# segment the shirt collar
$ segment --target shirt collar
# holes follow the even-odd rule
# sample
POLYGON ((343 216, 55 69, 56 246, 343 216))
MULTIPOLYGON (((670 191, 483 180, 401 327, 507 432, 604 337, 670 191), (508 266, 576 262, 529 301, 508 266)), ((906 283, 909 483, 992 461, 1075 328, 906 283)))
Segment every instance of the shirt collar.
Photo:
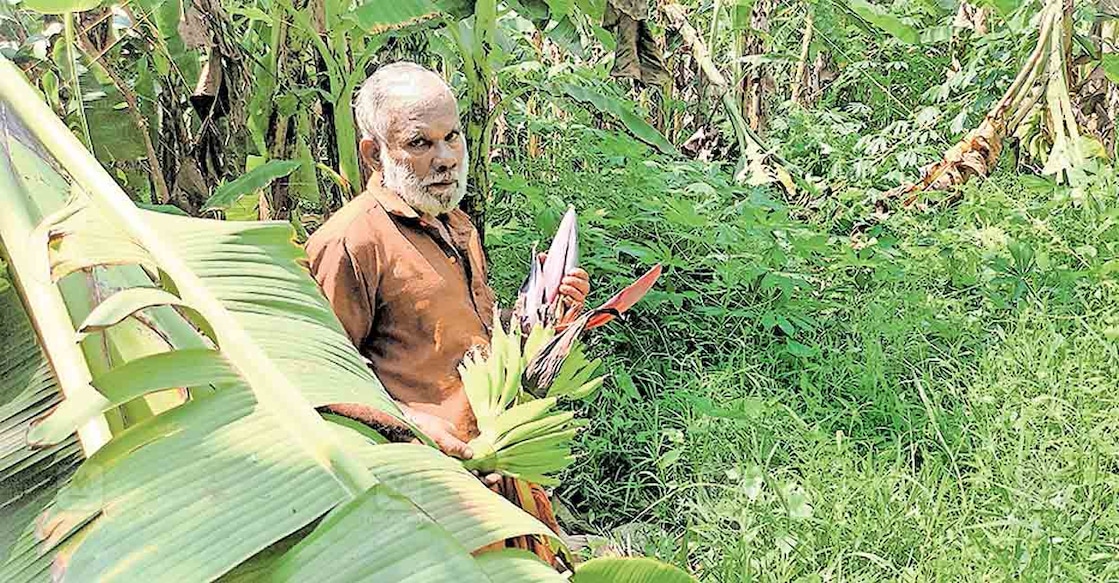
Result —
POLYGON ((467 240, 471 231, 474 227, 472 222, 467 214, 459 208, 455 208, 446 214, 446 223, 449 229, 453 232, 455 237, 463 241, 467 240))

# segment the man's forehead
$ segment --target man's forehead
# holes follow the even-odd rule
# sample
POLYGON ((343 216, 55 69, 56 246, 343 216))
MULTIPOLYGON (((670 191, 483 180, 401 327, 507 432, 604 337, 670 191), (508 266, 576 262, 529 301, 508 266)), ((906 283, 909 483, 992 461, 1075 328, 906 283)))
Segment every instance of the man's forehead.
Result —
POLYGON ((415 132, 434 127, 438 129, 448 129, 444 126, 458 126, 457 105, 453 98, 446 99, 428 99, 408 101, 397 101, 388 109, 391 117, 390 126, 390 131, 401 133, 415 132))

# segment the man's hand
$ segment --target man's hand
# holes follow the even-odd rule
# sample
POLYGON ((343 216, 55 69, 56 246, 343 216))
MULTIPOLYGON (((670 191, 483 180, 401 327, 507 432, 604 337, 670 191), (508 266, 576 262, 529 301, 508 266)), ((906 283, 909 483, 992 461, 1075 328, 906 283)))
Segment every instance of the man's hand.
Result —
MULTIPOLYGON (((580 312, 590 291, 589 275, 586 271, 580 268, 575 268, 568 272, 561 281, 558 293, 566 299, 567 303, 580 312)), ((545 261, 547 253, 539 253, 538 258, 541 263, 545 261)))
MULTIPOLYGON (((444 454, 466 460, 473 458, 473 451, 460 439, 456 435, 456 426, 442 418, 412 408, 402 403, 398 403, 403 413, 426 435, 431 438, 444 454)), ((484 475, 478 471, 471 472, 477 477, 488 487, 492 487, 501 481, 502 477, 499 473, 491 473, 484 475)), ((411 439, 412 443, 421 444, 420 439, 411 439)))
MULTIPOLYGON (((466 460, 473 458, 473 453, 466 443, 456 436, 457 427, 444 419, 406 406, 401 405, 402 410, 412 423, 416 425, 424 434, 431 438, 444 454, 466 460)), ((413 439, 412 443, 420 443, 420 439, 413 439)))
POLYGON ((577 306, 581 309, 590 291, 589 274, 581 268, 575 268, 566 274, 562 280, 558 291, 560 295, 565 297, 571 305, 577 306))
POLYGON ((484 475, 482 475, 481 471, 476 470, 471 472, 477 477, 488 487, 492 487, 500 483, 503 478, 501 474, 495 472, 484 475))

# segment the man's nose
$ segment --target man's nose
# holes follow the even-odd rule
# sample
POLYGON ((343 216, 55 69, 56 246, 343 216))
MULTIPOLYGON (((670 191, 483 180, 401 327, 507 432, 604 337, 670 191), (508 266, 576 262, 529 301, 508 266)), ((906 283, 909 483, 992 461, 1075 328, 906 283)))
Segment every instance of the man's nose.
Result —
POLYGON ((445 144, 437 144, 435 155, 433 159, 433 167, 435 171, 441 173, 451 171, 457 168, 459 161, 457 153, 454 149, 450 148, 445 144))

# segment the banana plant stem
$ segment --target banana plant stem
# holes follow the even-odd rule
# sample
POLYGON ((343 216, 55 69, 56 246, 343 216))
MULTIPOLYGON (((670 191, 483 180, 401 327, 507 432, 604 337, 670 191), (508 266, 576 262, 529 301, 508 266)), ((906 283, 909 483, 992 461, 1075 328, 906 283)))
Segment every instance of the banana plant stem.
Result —
POLYGON ((67 12, 63 16, 67 58, 70 73, 71 91, 72 95, 71 100, 75 105, 75 109, 78 116, 82 137, 86 145, 91 148, 93 147, 87 120, 84 109, 84 105, 77 67, 77 56, 74 50, 76 39, 74 25, 75 13, 67 12))
MULTIPOLYGON (((9 271, 49 364, 66 399, 77 399, 85 391, 93 391, 91 373, 76 338, 76 333, 60 289, 50 280, 45 241, 33 236, 37 223, 42 220, 37 208, 32 208, 24 187, 20 184, 10 158, 13 145, 9 140, 6 129, 0 130, 0 180, 0 232, 0 251, 9 265, 9 271)), ((79 442, 87 458, 112 438, 105 417, 98 416, 78 429, 79 442)), ((0 60, 0 79, 17 79, 18 70, 6 60, 0 60)), ((0 89, 0 121, 3 115, 5 89, 0 89)), ((0 86, 5 88, 18 83, 4 81, 0 86)), ((50 119, 56 119, 52 113, 48 113, 50 119)))

